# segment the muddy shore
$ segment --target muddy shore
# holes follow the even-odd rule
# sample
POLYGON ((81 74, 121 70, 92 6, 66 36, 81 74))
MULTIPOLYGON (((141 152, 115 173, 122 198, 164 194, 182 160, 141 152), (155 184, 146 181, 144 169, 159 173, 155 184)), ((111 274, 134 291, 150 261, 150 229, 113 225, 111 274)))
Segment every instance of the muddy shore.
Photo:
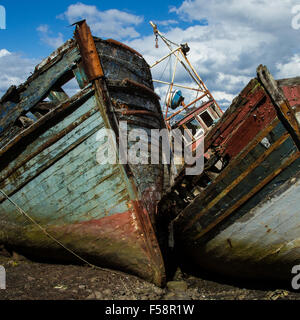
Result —
POLYGON ((258 288, 250 288, 248 284, 239 283, 238 285, 219 281, 214 281, 197 277, 177 271, 172 281, 168 283, 166 288, 161 289, 134 276, 116 272, 112 270, 105 270, 93 269, 87 266, 67 265, 52 264, 33 262, 15 253, 11 256, 0 256, 0 265, 4 266, 6 270, 6 290, 0 290, 0 300, 300 300, 300 292, 293 291, 289 288, 276 287, 276 283, 272 288, 268 287, 258 288))

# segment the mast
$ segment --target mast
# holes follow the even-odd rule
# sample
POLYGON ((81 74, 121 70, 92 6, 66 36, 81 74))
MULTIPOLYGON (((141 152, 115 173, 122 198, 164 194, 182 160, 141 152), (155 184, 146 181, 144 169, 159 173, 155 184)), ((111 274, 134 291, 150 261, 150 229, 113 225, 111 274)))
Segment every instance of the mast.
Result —
POLYGON ((214 123, 222 116, 223 112, 207 87, 187 57, 190 49, 187 43, 179 45, 166 38, 158 29, 157 25, 150 21, 150 25, 152 26, 156 39, 156 48, 158 48, 158 39, 160 38, 168 48, 170 52, 150 66, 151 70, 164 61, 172 56, 176 57, 172 75, 171 81, 153 80, 155 83, 167 85, 168 87, 164 106, 165 110, 164 116, 167 127, 170 129, 181 126, 185 129, 189 129, 188 124, 194 121, 194 125, 198 123, 200 128, 201 126, 206 134, 212 125, 209 117, 211 117, 214 123), (192 85, 184 85, 176 82, 176 72, 177 74, 179 63, 189 75, 192 85), (183 94, 184 91, 189 96, 196 96, 187 103, 183 94), (182 116, 190 115, 190 112, 194 112, 194 117, 190 116, 185 122, 182 116), (178 119, 180 114, 180 122, 178 119), (177 88, 182 90, 176 90, 177 88))

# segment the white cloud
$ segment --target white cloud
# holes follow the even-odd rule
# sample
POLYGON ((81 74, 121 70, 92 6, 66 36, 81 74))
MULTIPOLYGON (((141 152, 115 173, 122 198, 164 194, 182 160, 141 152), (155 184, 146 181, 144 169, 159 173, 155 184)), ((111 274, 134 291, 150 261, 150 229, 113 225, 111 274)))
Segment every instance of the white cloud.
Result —
POLYGON ((126 38, 132 39, 141 36, 134 27, 138 25, 143 21, 143 17, 139 16, 115 9, 112 9, 104 11, 100 11, 96 6, 90 5, 86 5, 82 3, 78 2, 78 3, 70 5, 65 13, 59 15, 57 18, 61 19, 65 19, 71 24, 83 19, 86 19, 88 24, 89 24, 94 35, 97 36, 107 38, 111 37, 119 40, 126 38))
MULTIPOLYGON (((291 56, 298 51, 298 41, 294 40, 299 37, 299 32, 292 29, 291 23, 293 16, 291 11, 293 6, 300 2, 297 0, 276 0, 272 1, 264 0, 250 0, 246 1, 232 0, 212 0, 208 2, 203 0, 195 0, 193 1, 184 1, 182 5, 177 9, 172 8, 181 18, 193 21, 200 21, 204 18, 207 19, 208 25, 203 28, 206 32, 194 33, 199 41, 203 43, 203 49, 209 50, 206 53, 217 63, 218 67, 225 64, 230 68, 238 71, 244 74, 249 74, 250 70, 257 64, 262 63, 266 63, 274 72, 276 63, 291 56)), ((224 67, 220 70, 224 71, 224 67)))
POLYGON ((246 86, 249 81, 249 77, 248 76, 238 75, 225 74, 221 72, 219 72, 218 74, 217 72, 216 85, 217 86, 224 89, 228 92, 233 92, 235 91, 237 87, 242 87, 246 86))
POLYGON ((164 20, 158 21, 154 20, 153 22, 158 25, 161 26, 168 26, 176 24, 180 23, 179 22, 178 20, 168 19, 169 20, 164 20))
POLYGON ((4 49, 1 49, 0 52, 0 58, 4 57, 5 56, 11 55, 11 54, 8 50, 4 49))
POLYGON ((284 63, 280 63, 276 64, 276 68, 278 69, 277 77, 280 78, 284 78, 300 76, 300 55, 298 54, 296 54, 290 58, 288 62, 284 63))
POLYGON ((13 52, 9 52, 9 51, 5 49, 0 49, 0 71, 1 69, 0 78, 0 98, 4 94, 11 85, 18 85, 25 81, 30 75, 30 73, 34 71, 34 68, 38 61, 31 59, 25 58, 18 54, 13 52))
MULTIPOLYGON (((11 85, 17 86, 21 84, 26 81, 29 76, 33 73, 36 65, 40 62, 36 59, 29 59, 24 57, 19 54, 12 52, 10 52, 6 49, 0 49, 0 70, 2 70, 0 74, 0 99, 11 85)), ((80 89, 76 80, 74 78, 62 87, 70 97, 77 93, 80 89)))
MULTIPOLYGON (((179 43, 188 42, 191 49, 189 59, 212 92, 224 92, 223 97, 233 97, 239 93, 252 77, 256 77, 256 69, 259 64, 265 64, 276 78, 281 77, 291 77, 296 75, 300 76, 299 67, 299 55, 295 55, 299 50, 298 40, 300 35, 300 30, 294 30, 291 25, 293 16, 292 7, 297 4, 300 0, 277 0, 273 1, 263 0, 250 0, 246 1, 234 0, 185 0, 179 8, 172 7, 171 12, 177 14, 181 20, 189 22, 190 26, 186 28, 174 27, 164 34, 169 39, 179 43)), ((143 54, 146 60, 151 63, 167 53, 162 48, 154 50, 154 37, 150 36, 133 40, 128 43, 143 54)), ((160 76, 158 71, 154 70, 154 77, 160 76)), ((186 79, 182 72, 181 79, 186 79)), ((160 43, 161 48, 165 45, 160 43)))
POLYGON ((191 21, 200 21, 204 19, 207 20, 210 25, 214 24, 214 25, 226 23, 230 25, 234 25, 239 27, 243 25, 257 29, 272 30, 284 27, 288 24, 291 25, 292 13, 291 11, 293 6, 299 4, 299 0, 275 0, 271 1, 265 0, 249 0, 245 1, 235 0, 210 0, 209 2, 204 0, 185 0, 179 8, 172 7, 171 11, 175 12, 183 18, 183 19, 191 21))
POLYGON ((235 97, 235 95, 234 94, 230 94, 224 91, 213 91, 211 92, 213 96, 218 103, 222 110, 224 111, 230 106, 232 102, 235 97))
MULTIPOLYGON (((171 9, 173 17, 167 15, 164 21, 156 21, 159 27, 168 26, 165 36, 176 43, 188 42, 191 49, 188 57, 212 93, 222 106, 229 106, 233 97, 239 93, 251 78, 256 77, 256 67, 260 64, 265 64, 276 78, 286 78, 300 75, 300 58, 298 42, 300 30, 294 30, 291 25, 293 17, 292 10, 293 5, 299 4, 299 0, 249 0, 245 1, 233 0, 185 0, 179 7, 171 9), (182 27, 181 21, 188 21, 188 27, 182 27), (178 15, 179 19, 174 18, 174 13, 178 15), (202 25, 205 20, 207 25, 202 25)), ((160 40, 159 49, 155 49, 155 40, 150 27, 148 36, 141 36, 137 29, 143 21, 143 17, 115 9, 103 11, 96 7, 78 2, 70 5, 64 13, 59 15, 58 18, 67 20, 70 24, 82 19, 86 19, 91 28, 94 35, 106 38, 110 37, 121 40, 141 53, 150 65, 169 52, 165 45, 160 40)), ((48 25, 40 25, 37 30, 40 34, 42 41, 55 48, 63 43, 63 34, 53 35, 48 25)), ((153 69, 153 77, 157 79, 170 80, 170 68, 166 63, 162 64, 160 69, 153 69)), ((190 83, 190 79, 180 66, 177 82, 190 83)), ((19 63, 23 58, 2 48, 0 52, 0 59, 18 56, 19 63)), ((16 79, 20 79, 21 74, 11 72, 12 76, 5 83, 12 82, 16 74, 16 79)), ((29 62, 25 59, 24 63, 25 69, 29 62)), ((9 71, 4 71, 7 76, 9 71)), ((163 92, 162 86, 159 90, 163 92)))
POLYGON ((47 25, 40 25, 37 29, 37 31, 44 33, 48 33, 49 31, 49 26, 47 25))
POLYGON ((39 33, 41 41, 45 43, 49 46, 55 49, 61 46, 64 42, 64 38, 62 33, 57 33, 59 34, 55 37, 56 36, 52 36, 53 33, 50 29, 48 25, 40 25, 37 29, 37 30, 39 33))
MULTIPOLYGON (((259 49, 259 43, 255 42, 248 44, 246 40, 242 40, 238 43, 233 39, 228 39, 220 37, 213 40, 211 38, 211 28, 208 26, 195 25, 186 29, 175 28, 164 34, 167 38, 180 43, 188 42, 191 50, 188 55, 189 59, 199 74, 206 84, 210 91, 226 92, 228 97, 234 97, 247 84, 251 77, 255 76, 256 64, 241 66, 241 56, 244 54, 242 46, 247 46, 248 52, 254 52, 259 49)), ((160 41, 159 49, 154 48, 155 44, 154 37, 150 36, 128 42, 132 47, 141 52, 148 63, 152 64, 161 57, 168 53, 166 46, 160 41)), ((158 67, 152 68, 153 78, 170 81, 172 75, 170 68, 169 61, 167 60, 158 67)), ((179 64, 176 81, 180 83, 190 83, 190 78, 179 64)), ((229 106, 231 101, 227 100, 229 106)))

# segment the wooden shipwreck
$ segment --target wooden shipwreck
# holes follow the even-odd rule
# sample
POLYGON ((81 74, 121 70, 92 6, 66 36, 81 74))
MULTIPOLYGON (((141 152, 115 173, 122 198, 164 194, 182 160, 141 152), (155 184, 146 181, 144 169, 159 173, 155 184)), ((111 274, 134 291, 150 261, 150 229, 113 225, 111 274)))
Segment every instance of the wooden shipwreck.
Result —
POLYGON ((203 174, 196 176, 186 176, 184 169, 178 176, 173 186, 166 194, 160 203, 160 216, 166 227, 170 220, 169 229, 164 228, 165 236, 169 233, 169 246, 175 247, 176 254, 180 259, 179 263, 194 270, 205 270, 236 278, 272 280, 290 280, 293 266, 300 264, 300 135, 299 127, 300 115, 300 78, 295 78, 275 81, 265 66, 260 66, 257 71, 257 78, 253 79, 233 102, 221 119, 207 135, 205 139, 205 168, 203 174))
POLYGON ((95 155, 104 142, 97 141, 97 134, 101 128, 113 129, 119 142, 118 131, 120 121, 127 121, 128 129, 141 128, 150 133, 150 129, 159 129, 165 126, 160 108, 158 96, 154 93, 151 73, 147 64, 139 53, 116 41, 93 38, 86 23, 82 21, 76 25, 75 38, 68 41, 38 66, 32 76, 20 87, 11 87, 0 102, 0 243, 29 256, 60 261, 76 261, 78 256, 98 266, 114 268, 137 275, 158 285, 162 285, 166 279, 162 257, 155 233, 156 204, 162 194, 164 169, 162 165, 146 165, 98 164, 95 155), (67 82, 75 78, 79 86, 78 92, 70 98, 62 88, 67 82))

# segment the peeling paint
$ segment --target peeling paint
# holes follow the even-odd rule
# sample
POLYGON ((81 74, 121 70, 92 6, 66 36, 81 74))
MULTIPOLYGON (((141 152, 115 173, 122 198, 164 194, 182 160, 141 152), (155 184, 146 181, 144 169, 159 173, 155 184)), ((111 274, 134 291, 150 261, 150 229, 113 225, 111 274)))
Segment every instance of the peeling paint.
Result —
MULTIPOLYGON (((98 146, 95 142, 97 131, 104 127, 117 131, 120 120, 134 120, 132 127, 144 128, 149 124, 159 130, 164 124, 158 98, 154 93, 151 75, 149 67, 143 58, 127 47, 116 42, 91 37, 88 32, 81 32, 82 23, 77 29, 77 41, 73 40, 67 42, 39 65, 32 76, 22 85, 17 88, 11 88, 1 101, 4 107, 0 116, 0 186, 17 204, 54 237, 58 239, 68 248, 89 261, 98 265, 114 268, 135 274, 160 286, 165 282, 165 273, 163 260, 154 230, 156 207, 156 203, 160 198, 163 186, 163 165, 152 166, 152 170, 143 166, 107 165, 98 165, 95 157, 98 146), (59 87, 75 77, 81 89, 78 94, 68 98, 59 87), (38 109, 39 115, 28 128, 22 127, 18 121, 18 117, 24 117, 24 124, 29 110, 34 116, 38 109), (122 114, 115 112, 112 100, 119 101, 131 108, 132 114, 122 114), (49 103, 43 100, 52 92, 57 92, 62 99, 56 99, 49 103), (90 65, 90 50, 83 55, 85 44, 93 50, 94 63, 90 65), (151 192, 148 198, 142 199, 148 187, 151 192), (101 69, 105 74, 98 73, 101 69)), ((44 234, 17 211, 15 207, 1 195, 0 202, 0 242, 20 250, 26 254, 52 258, 62 261, 77 261, 76 257, 72 256, 44 234)))

